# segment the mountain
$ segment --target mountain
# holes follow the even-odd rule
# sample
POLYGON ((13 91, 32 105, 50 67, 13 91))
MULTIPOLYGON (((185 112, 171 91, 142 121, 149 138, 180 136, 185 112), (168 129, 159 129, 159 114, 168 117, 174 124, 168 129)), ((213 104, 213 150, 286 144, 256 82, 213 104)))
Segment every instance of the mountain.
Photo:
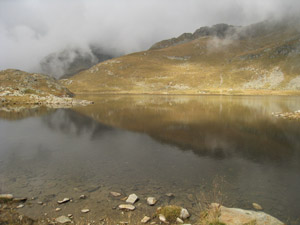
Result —
POLYGON ((300 90, 300 33, 299 18, 286 18, 279 20, 269 20, 259 23, 243 27, 221 24, 210 27, 204 27, 197 30, 193 33, 186 33, 178 37, 156 43, 148 50, 127 55, 100 63, 71 77, 67 87, 75 93, 117 93, 146 94, 298 94, 300 90))
POLYGON ((78 48, 67 48, 59 52, 55 52, 48 55, 42 59, 40 63, 41 71, 46 74, 59 78, 67 78, 79 72, 87 69, 96 64, 109 59, 111 59, 116 56, 111 53, 107 53, 99 47, 95 46, 89 46, 89 51, 78 48))

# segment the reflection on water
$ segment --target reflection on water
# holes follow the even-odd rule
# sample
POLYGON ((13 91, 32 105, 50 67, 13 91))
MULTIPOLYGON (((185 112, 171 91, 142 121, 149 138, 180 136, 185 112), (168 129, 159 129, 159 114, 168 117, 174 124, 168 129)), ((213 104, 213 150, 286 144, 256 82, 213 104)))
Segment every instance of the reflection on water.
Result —
POLYGON ((35 196, 48 204, 42 208, 34 204, 21 210, 37 218, 46 211, 55 216, 56 200, 65 197, 74 197, 73 203, 66 206, 64 213, 80 214, 80 209, 86 207, 91 209, 90 218, 108 217, 126 220, 129 214, 122 215, 112 208, 121 202, 108 196, 110 191, 119 191, 125 195, 135 192, 141 199, 138 209, 133 214, 140 219, 137 215, 152 214, 155 209, 146 206, 144 198, 151 195, 160 198, 158 205, 170 204, 178 204, 189 208, 193 214, 192 221, 196 221, 199 210, 197 206, 201 191, 209 191, 212 180, 217 176, 225 177, 226 183, 223 191, 227 196, 226 205, 251 209, 251 202, 259 202, 266 211, 283 220, 295 219, 299 216, 300 202, 300 137, 300 123, 273 118, 270 112, 296 110, 298 106, 298 99, 291 97, 221 97, 217 96, 203 97, 177 96, 84 96, 93 100, 96 104, 69 110, 57 110, 39 117, 25 119, 13 122, 0 118, 0 192, 12 192, 17 195, 30 197, 35 196), (177 197, 171 200, 165 197, 166 192, 174 192, 177 197), (88 195, 88 199, 83 202, 77 199, 82 194, 88 195))

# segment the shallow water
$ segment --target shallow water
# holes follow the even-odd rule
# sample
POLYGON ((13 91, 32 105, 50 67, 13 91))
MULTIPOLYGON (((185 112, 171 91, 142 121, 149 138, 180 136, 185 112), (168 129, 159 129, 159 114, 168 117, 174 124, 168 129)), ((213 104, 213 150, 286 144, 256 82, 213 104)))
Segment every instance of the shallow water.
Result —
POLYGON ((300 121, 290 121, 272 117, 270 113, 295 110, 299 109, 299 97, 271 97, 171 96, 82 96, 95 101, 94 105, 72 109, 44 110, 33 110, 16 113, 0 112, 0 192, 13 194, 22 197, 37 197, 28 202, 21 212, 36 218, 42 218, 46 212, 50 218, 73 213, 75 221, 96 220, 109 218, 107 224, 126 220, 132 223, 140 220, 144 215, 153 215, 156 207, 147 207, 145 198, 149 196, 157 197, 159 201, 156 206, 171 204, 177 204, 189 209, 192 215, 191 222, 196 222, 204 200, 213 201, 218 200, 214 192, 220 189, 223 195, 222 202, 227 206, 251 209, 253 201, 263 206, 264 211, 288 223, 299 219, 300 207, 300 121), (123 197, 134 192, 141 198, 134 212, 122 214, 112 208, 123 202, 109 195, 110 191, 122 192, 123 197), (73 202, 58 206, 56 201, 66 197, 73 198, 73 202), (83 215, 80 210, 88 207, 92 212, 83 215), (175 199, 164 195, 169 192, 175 193, 175 199), (79 199, 80 194, 85 194, 88 198, 84 200, 79 199), (37 205, 38 200, 47 204, 43 206, 37 205), (57 207, 61 207, 63 211, 55 212, 57 207))

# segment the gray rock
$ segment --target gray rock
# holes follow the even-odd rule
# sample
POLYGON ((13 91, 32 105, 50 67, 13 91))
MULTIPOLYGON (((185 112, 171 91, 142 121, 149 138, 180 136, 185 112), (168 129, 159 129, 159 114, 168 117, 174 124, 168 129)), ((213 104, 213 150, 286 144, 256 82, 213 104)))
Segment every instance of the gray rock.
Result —
POLYGON ((64 224, 66 223, 70 223, 73 221, 69 220, 71 219, 66 216, 61 216, 57 218, 54 220, 58 223, 64 224))
POLYGON ((136 194, 133 194, 129 195, 126 201, 126 203, 134 204, 138 199, 138 196, 136 194))

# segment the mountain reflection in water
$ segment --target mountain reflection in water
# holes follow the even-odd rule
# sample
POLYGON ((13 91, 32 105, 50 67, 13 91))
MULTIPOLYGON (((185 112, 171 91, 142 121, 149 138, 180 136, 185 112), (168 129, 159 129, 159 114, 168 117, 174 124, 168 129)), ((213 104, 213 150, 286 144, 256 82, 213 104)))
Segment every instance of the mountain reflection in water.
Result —
MULTIPOLYGON (((193 214, 197 214, 197 203, 186 196, 191 194, 198 199, 200 191, 209 191, 213 180, 217 176, 224 177, 226 183, 223 191, 227 196, 226 205, 251 209, 252 202, 257 202, 264 206, 265 211, 285 221, 289 218, 297 219, 300 207, 300 122, 283 120, 271 116, 271 112, 297 110, 299 99, 292 97, 227 97, 211 96, 203 97, 181 96, 81 96, 95 101, 94 105, 65 110, 59 109, 45 114, 42 110, 41 117, 29 117, 19 121, 9 121, 6 114, 5 118, 0 117, 0 140, 1 144, 0 157, 0 192, 12 192, 21 196, 33 195, 44 201, 55 204, 58 198, 77 196, 76 190, 80 190, 80 194, 89 194, 98 201, 87 200, 88 206, 97 216, 97 210, 102 214, 118 217, 111 210, 117 202, 107 201, 109 191, 119 191, 125 194, 136 193, 142 198, 153 195, 161 198, 158 204, 179 204, 191 209, 193 214), (176 198, 170 202, 160 196, 168 192, 175 192, 176 198)), ((25 213, 38 217, 41 212, 37 209, 24 209, 25 213)))

